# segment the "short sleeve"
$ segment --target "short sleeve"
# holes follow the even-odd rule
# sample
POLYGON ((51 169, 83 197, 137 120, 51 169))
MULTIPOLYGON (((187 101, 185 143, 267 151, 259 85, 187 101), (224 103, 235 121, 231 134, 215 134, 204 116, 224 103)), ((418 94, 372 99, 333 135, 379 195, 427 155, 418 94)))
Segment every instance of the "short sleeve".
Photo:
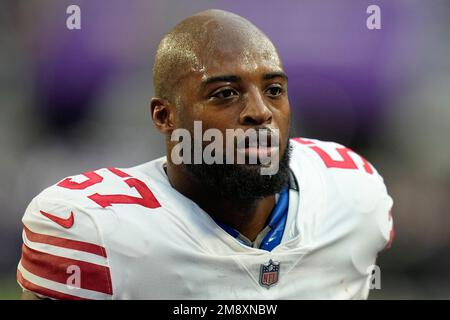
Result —
POLYGON ((39 296, 53 299, 111 299, 113 295, 111 276, 108 260, 107 251, 103 245, 95 220, 83 209, 63 199, 54 199, 42 194, 32 200, 26 210, 22 220, 23 224, 23 240, 21 257, 17 270, 17 281, 22 288, 39 296))

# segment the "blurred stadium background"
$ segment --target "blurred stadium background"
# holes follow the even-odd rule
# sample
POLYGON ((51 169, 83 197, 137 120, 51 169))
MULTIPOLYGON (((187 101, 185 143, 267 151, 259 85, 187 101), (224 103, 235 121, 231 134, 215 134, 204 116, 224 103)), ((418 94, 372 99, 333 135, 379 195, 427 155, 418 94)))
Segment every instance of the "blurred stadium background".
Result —
POLYGON ((156 47, 162 35, 183 18, 195 12, 209 8, 230 10, 247 18, 269 35, 279 50, 290 78, 289 91, 293 115, 293 134, 338 141, 356 150, 369 159, 381 173, 395 202, 393 213, 396 227, 396 238, 392 248, 380 256, 381 290, 371 291, 371 299, 450 299, 450 91, 450 1, 390 0, 383 1, 369 0, 294 0, 290 1, 192 0, 188 1, 146 0, 85 0, 1 0, 0 7, 0 299, 16 299, 20 291, 15 282, 15 269, 20 256, 21 236, 21 217, 29 201, 41 190, 65 176, 105 166, 127 167, 150 160, 164 154, 163 139, 152 127, 148 107, 152 93, 151 70, 156 47), (66 27, 66 7, 77 3, 82 9, 82 30, 69 31, 66 27), (381 6, 382 30, 366 29, 366 9, 371 3, 381 6))

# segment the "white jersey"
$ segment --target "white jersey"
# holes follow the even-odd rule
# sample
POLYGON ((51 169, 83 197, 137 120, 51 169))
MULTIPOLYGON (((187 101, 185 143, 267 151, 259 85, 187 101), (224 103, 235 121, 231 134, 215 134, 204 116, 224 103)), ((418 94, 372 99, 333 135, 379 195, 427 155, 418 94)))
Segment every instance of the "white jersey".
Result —
POLYGON ((389 244, 393 235, 393 224, 390 212, 393 203, 380 176, 365 159, 339 144, 310 139, 298 138, 292 141, 293 146, 290 167, 298 183, 300 197, 288 211, 289 231, 284 233, 282 242, 270 252, 244 245, 217 225, 213 219, 195 203, 175 190, 170 184, 163 168, 165 157, 128 169, 105 168, 67 178, 46 189, 32 200, 23 217, 24 226, 22 255, 17 272, 18 283, 25 289, 41 296, 59 299, 364 299, 368 296, 372 269, 378 253, 389 244))

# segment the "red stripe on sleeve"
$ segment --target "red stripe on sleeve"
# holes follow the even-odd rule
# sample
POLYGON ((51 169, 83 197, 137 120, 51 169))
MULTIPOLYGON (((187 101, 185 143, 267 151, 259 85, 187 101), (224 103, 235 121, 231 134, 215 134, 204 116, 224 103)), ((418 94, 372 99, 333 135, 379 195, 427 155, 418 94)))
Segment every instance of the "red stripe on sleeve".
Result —
POLYGON ((112 168, 108 168, 108 170, 118 176, 123 178, 127 177, 131 177, 130 175, 124 172, 119 169, 111 167, 112 168))
POLYGON ((42 287, 31 282, 24 278, 19 270, 17 270, 17 280, 23 288, 24 288, 37 294, 39 294, 49 298, 57 299, 62 300, 90 300, 88 299, 82 298, 77 296, 65 294, 58 291, 53 290, 43 287, 42 287))
POLYGON ((22 247, 22 257, 21 262, 23 267, 34 275, 50 280, 64 284, 67 284, 67 280, 73 274, 67 272, 69 267, 76 266, 80 268, 80 287, 86 289, 112 295, 112 286, 109 268, 107 267, 87 262, 78 260, 61 257, 42 252, 29 248, 24 244, 22 247))
POLYGON ((46 235, 33 232, 24 225, 24 229, 27 239, 33 242, 48 244, 64 248, 72 249, 85 252, 90 253, 101 256, 106 258, 107 257, 105 248, 101 246, 85 242, 79 241, 63 238, 46 235))
POLYGON ((309 145, 314 144, 314 142, 304 138, 299 137, 297 138, 293 138, 291 139, 297 142, 302 144, 309 145))

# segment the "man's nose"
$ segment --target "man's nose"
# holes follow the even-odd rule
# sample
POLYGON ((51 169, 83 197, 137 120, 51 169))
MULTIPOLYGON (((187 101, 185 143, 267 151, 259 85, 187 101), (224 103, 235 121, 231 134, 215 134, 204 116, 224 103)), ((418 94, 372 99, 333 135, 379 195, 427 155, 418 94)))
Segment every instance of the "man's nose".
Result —
POLYGON ((240 115, 240 125, 259 125, 263 124, 270 123, 272 119, 272 113, 264 100, 263 94, 256 88, 249 92, 245 107, 242 111, 240 115))

